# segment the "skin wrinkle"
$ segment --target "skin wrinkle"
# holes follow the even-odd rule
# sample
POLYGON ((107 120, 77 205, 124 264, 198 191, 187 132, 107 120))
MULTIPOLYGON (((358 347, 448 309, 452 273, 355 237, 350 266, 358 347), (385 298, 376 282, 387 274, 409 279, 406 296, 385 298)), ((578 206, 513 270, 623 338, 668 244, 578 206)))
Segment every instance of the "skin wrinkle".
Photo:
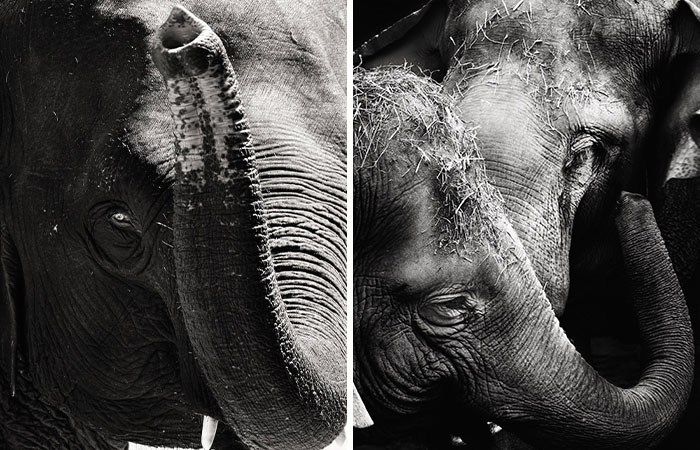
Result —
MULTIPOLYGON (((373 223, 375 224, 375 230, 397 230, 396 223, 396 219, 401 216, 409 206, 406 204, 399 205, 397 203, 393 209, 389 204, 384 213, 378 215, 373 223)), ((407 236, 400 231, 395 234, 373 234, 369 235, 368 244, 377 243, 378 245, 375 249, 380 250, 384 248, 390 248, 395 245, 400 243, 402 238, 407 236)), ((416 186, 416 188, 420 188, 421 191, 425 186, 416 186)), ((416 231, 420 234, 420 230, 416 231)))
MULTIPOLYGON (((425 326, 419 314, 414 313, 413 319, 411 323, 413 333, 421 339, 421 343, 425 348, 429 348, 431 352, 425 351, 426 357, 417 359, 418 360, 428 360, 428 367, 423 373, 423 379, 430 379, 432 374, 437 374, 437 379, 450 380, 456 380, 458 377, 456 368, 464 364, 464 361, 469 361, 469 358, 462 361, 456 359, 437 342, 441 339, 433 340, 429 328, 425 326)), ((468 386, 470 377, 462 381, 468 386)), ((466 351, 470 350, 469 344, 466 351)), ((476 370, 470 373, 478 373, 476 370)))
MULTIPOLYGON (((92 343, 88 342, 88 347, 85 349, 89 352, 91 347, 102 348, 102 354, 106 354, 105 349, 111 348, 104 345, 100 342, 115 336, 116 329, 103 329, 101 336, 93 335, 91 339, 95 339, 92 343)), ((75 331, 74 326, 82 326, 83 330, 80 334, 88 333, 88 330, 83 323, 79 323, 75 324, 71 322, 65 322, 62 328, 71 332, 75 331)), ((78 368, 73 368, 74 374, 74 379, 76 384, 80 382, 79 380, 85 376, 75 376, 82 373, 94 373, 89 367, 84 371, 78 368)), ((122 313, 115 312, 114 314, 119 317, 118 321, 122 321, 130 313, 125 305, 121 305, 122 313)), ((95 314, 91 314, 87 311, 80 312, 76 310, 70 313, 71 316, 76 314, 80 317, 90 317, 95 314)), ((126 341, 124 344, 118 342, 112 349, 119 351, 125 347, 132 347, 126 341)), ((89 365, 91 360, 88 353, 83 357, 79 357, 77 361, 83 361, 89 365)), ((129 382, 123 381, 119 382, 129 384, 129 382)), ((102 311, 103 315, 109 311, 102 311)), ((56 318, 60 320, 60 315, 56 318)), ((104 380, 101 376, 99 379, 104 380)), ((62 341, 62 338, 57 341, 62 341)), ((127 371, 132 370, 127 368, 127 371)))
MULTIPOLYGON (((429 385, 422 382, 417 385, 415 371, 420 370, 430 375, 427 380, 444 378, 444 364, 436 360, 429 362, 429 367, 425 366, 424 358, 416 358, 409 360, 410 365, 412 360, 417 365, 412 369, 406 368, 407 372, 402 375, 405 364, 401 359, 397 360, 397 365, 382 367, 386 358, 382 357, 383 352, 376 350, 392 348, 385 343, 373 351, 366 353, 367 355, 378 354, 376 358, 369 358, 370 361, 376 361, 377 367, 371 367, 363 371, 369 375, 368 379, 364 380, 362 385, 372 393, 372 398, 375 394, 383 399, 383 404, 391 405, 395 408, 399 405, 405 405, 397 407, 403 412, 407 413, 415 410, 415 406, 409 406, 419 402, 423 402, 433 397, 432 389, 426 390, 421 388, 429 385), (398 376, 387 380, 382 378, 374 379, 371 374, 393 373, 398 376), (385 389, 387 381, 389 382, 388 393, 385 389), (395 372, 401 368, 400 374, 395 372), (374 386, 379 389, 376 393, 374 386)), ((406 338, 408 331, 397 330, 394 339, 406 338)), ((381 323, 381 315, 376 312, 370 315, 376 318, 376 324, 381 323)), ((365 358, 355 359, 363 365, 365 358)), ((414 346, 410 343, 410 347, 416 351, 414 346)), ((424 354, 428 355, 431 353, 425 350, 424 354)), ((362 317, 367 317, 365 310, 362 317)))
MULTIPOLYGON (((80 423, 68 418, 65 412, 40 401, 38 393, 31 388, 31 382, 27 380, 25 375, 20 375, 20 387, 11 406, 4 400, 0 401, 0 411, 6 412, 10 407, 16 414, 15 418, 8 418, 4 424, 5 430, 0 435, 5 443, 13 448, 38 448, 42 445, 50 445, 54 448, 122 448, 115 442, 108 442, 97 433, 80 423), (34 432, 26 432, 30 429, 34 432)), ((2 398, 8 399, 7 392, 3 391, 2 398)))
MULTIPOLYGON (((416 405, 421 403, 431 394, 422 389, 430 385, 423 380, 416 384, 415 370, 411 367, 411 363, 418 363, 416 358, 405 360, 401 358, 396 358, 394 353, 385 350, 372 359, 373 363, 368 372, 382 374, 388 373, 392 374, 392 378, 383 378, 378 384, 383 401, 384 405, 391 405, 394 410, 405 414, 415 412, 416 405)), ((392 345, 391 339, 384 341, 383 349, 396 348, 397 342, 392 345)), ((398 335, 393 339, 398 340, 399 337, 404 339, 409 336, 400 330, 398 335)), ((433 370, 430 374, 432 378, 436 378, 436 374, 433 370)), ((406 348, 413 350, 413 344, 406 348)), ((375 352, 380 349, 374 348, 375 352)), ((362 383, 363 388, 366 383, 362 383)))
MULTIPOLYGON (((341 234, 345 233, 345 224, 337 218, 343 212, 344 208, 342 204, 334 205, 333 204, 321 205, 316 201, 322 198, 321 193, 316 194, 312 193, 284 193, 276 194, 271 192, 268 196, 271 211, 268 214, 269 219, 273 220, 277 219, 281 222, 285 221, 290 222, 296 218, 300 219, 299 224, 303 223, 310 227, 314 227, 316 231, 326 229, 337 234, 341 234), (293 209, 288 206, 291 204, 297 205, 297 208, 293 209)), ((329 242, 330 248, 338 248, 338 251, 342 251, 342 247, 339 247, 336 242, 329 242)), ((290 188, 290 184, 286 184, 290 188)))

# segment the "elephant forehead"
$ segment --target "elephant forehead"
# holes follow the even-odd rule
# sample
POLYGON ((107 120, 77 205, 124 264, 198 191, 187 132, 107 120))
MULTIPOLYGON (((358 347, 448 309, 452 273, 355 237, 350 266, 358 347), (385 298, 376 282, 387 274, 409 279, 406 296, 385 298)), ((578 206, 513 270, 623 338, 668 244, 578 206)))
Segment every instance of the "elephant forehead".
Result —
MULTIPOLYGON (((356 73, 354 98, 355 108, 355 154, 356 176, 360 178, 360 188, 374 192, 374 198, 382 204, 375 207, 386 209, 393 204, 392 209, 417 225, 424 232, 428 229, 434 237, 427 247, 442 253, 472 251, 485 239, 495 245, 495 233, 491 221, 500 214, 501 198, 488 183, 477 147, 475 130, 460 120, 455 111, 453 99, 443 94, 438 86, 405 70, 378 70, 356 73)), ((375 213, 371 220, 379 220, 375 213)))
MULTIPOLYGON (((497 45, 506 45, 504 38, 508 36, 510 40, 521 39, 528 43, 538 42, 553 55, 570 49, 572 42, 578 49, 604 36, 618 44, 624 40, 634 47, 647 48, 650 40, 658 40, 660 28, 666 26, 665 20, 678 2, 674 0, 642 2, 588 0, 575 2, 563 0, 534 0, 510 3, 499 0, 483 0, 475 2, 452 1, 447 32, 455 37, 471 37, 476 44, 481 38, 497 45)), ((512 51, 504 47, 503 52, 512 51)))
POLYGON ((3 42, 1 51, 13 55, 15 59, 5 76, 12 106, 14 127, 26 152, 13 152, 12 159, 21 159, 35 167, 54 167, 58 170, 69 168, 91 157, 96 150, 110 145, 121 118, 128 114, 140 89, 139 81, 147 60, 146 31, 135 23, 121 23, 90 15, 89 11, 76 7, 72 9, 54 3, 22 10, 17 16, 6 18, 13 23, 2 27, 13 38, 3 42), (32 43, 5 48, 8 43, 18 41, 32 43), (105 40, 105 29, 110 35, 105 40))
POLYGON ((484 1, 454 7, 446 34, 457 44, 457 63, 447 78, 462 91, 468 80, 476 76, 489 75, 492 83, 498 84, 501 69, 515 73, 527 84, 538 90, 533 92, 551 104, 559 105, 564 97, 571 97, 580 100, 595 96, 616 94, 615 85, 626 85, 629 92, 636 92, 639 67, 649 67, 664 51, 667 23, 670 7, 662 2, 647 2, 631 5, 626 2, 609 2, 589 1, 583 2, 543 1, 517 2, 510 8, 502 1, 484 1), (611 84, 597 78, 600 72, 615 78, 611 84), (509 63, 509 68, 499 67, 509 63))

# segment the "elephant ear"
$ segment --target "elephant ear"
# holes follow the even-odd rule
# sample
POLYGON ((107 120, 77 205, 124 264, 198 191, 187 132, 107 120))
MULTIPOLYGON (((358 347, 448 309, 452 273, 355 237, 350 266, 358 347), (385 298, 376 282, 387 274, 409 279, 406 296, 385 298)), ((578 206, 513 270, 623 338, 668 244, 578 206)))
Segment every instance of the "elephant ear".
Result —
MULTIPOLYGON (((678 2, 670 17, 671 54, 661 79, 661 89, 656 107, 656 124, 649 148, 649 158, 647 167, 650 195, 653 201, 657 221, 676 272, 687 298, 695 298, 700 291, 700 204, 697 200, 700 195, 700 8, 690 1, 684 0, 678 2)), ((700 318, 695 301, 689 303, 693 319, 696 323, 700 318)))
POLYGON ((660 186, 665 186, 671 179, 692 179, 700 176, 700 8, 689 0, 680 0, 673 12, 671 23, 673 40, 672 57, 669 73, 665 81, 667 88, 664 97, 676 99, 661 107, 660 136, 656 145, 658 154, 653 162, 664 172, 655 174, 660 186))
POLYGON ((10 378, 11 396, 15 395, 18 333, 17 306, 22 290, 22 282, 21 269, 16 248, 10 237, 4 224, 0 224, 0 358, 0 362, 10 378))
MULTIPOLYGON (((0 369, 5 370, 10 382, 11 395, 14 396, 16 384, 17 338, 17 325, 16 302, 20 293, 21 285, 20 267, 16 249, 9 235, 2 216, 2 203, 0 199, 0 369)), ((8 169, 13 124, 11 110, 8 81, 10 74, 0 65, 0 73, 7 74, 0 79, 0 171, 7 173, 8 169)), ((6 186, 0 184, 0 198, 6 186)))
POLYGON ((683 134, 680 141, 671 157, 664 184, 673 179, 690 179, 700 176, 700 108, 693 113, 688 120, 688 132, 683 134))
POLYGON ((419 9, 402 18, 357 48, 354 53, 354 64, 366 67, 375 67, 381 65, 410 64, 424 70, 444 72, 447 68, 440 55, 440 42, 445 28, 448 10, 444 1, 438 0, 429 0, 419 9))

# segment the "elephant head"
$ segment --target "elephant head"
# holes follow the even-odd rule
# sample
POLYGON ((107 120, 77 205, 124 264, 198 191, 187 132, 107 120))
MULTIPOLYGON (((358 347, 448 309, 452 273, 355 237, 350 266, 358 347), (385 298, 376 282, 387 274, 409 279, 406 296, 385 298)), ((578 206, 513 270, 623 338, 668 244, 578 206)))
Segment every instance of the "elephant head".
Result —
POLYGON ((541 448, 646 448, 655 444, 672 429, 684 409, 692 382, 693 360, 692 334, 687 308, 648 202, 638 195, 624 193, 619 201, 618 227, 622 251, 650 359, 637 386, 624 390, 609 383, 584 361, 561 328, 524 246, 508 220, 498 191, 488 183, 483 161, 476 149, 481 144, 480 130, 459 120, 456 103, 430 80, 400 69, 355 71, 354 138, 354 343, 355 383, 376 426, 356 432, 356 443, 401 439, 445 449, 450 433, 471 444, 484 437, 483 431, 469 426, 472 418, 495 422, 541 448))
MULTIPOLYGON (((89 429, 111 440, 175 446, 200 446, 222 448, 323 448, 339 434, 345 421, 345 232, 345 35, 343 2, 304 4, 261 1, 204 2, 173 9, 160 3, 38 2, 0 7, 2 90, 0 216, 2 235, 2 405, 2 437, 11 448, 36 448, 37 436, 52 435, 45 443, 49 448, 74 448, 77 430, 89 429), (57 408, 73 428, 46 422, 31 416, 16 417, 20 403, 28 411, 57 408), (33 422, 37 430, 19 433, 9 423, 33 422)), ((97 441, 85 447, 101 448, 97 441)))
POLYGON ((663 101, 660 88, 668 85, 681 96, 680 84, 669 81, 668 72, 683 66, 688 56, 699 52, 697 9, 691 2, 649 1, 637 4, 623 1, 603 2, 556 2, 447 1, 434 0, 362 46, 357 52, 366 68, 407 61, 442 82, 446 89, 458 98, 459 116, 479 127, 480 145, 490 179, 503 196, 507 215, 517 231, 558 317, 564 311, 572 277, 591 281, 608 276, 616 258, 613 213, 620 190, 644 192, 648 185, 647 173, 658 169, 647 155, 663 101))

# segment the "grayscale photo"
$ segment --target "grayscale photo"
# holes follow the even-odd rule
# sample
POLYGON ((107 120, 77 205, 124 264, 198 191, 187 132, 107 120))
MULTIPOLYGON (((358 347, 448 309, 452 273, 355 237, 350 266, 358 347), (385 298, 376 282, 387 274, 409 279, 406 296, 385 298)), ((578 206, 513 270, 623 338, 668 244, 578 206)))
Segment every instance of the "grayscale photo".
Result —
POLYGON ((700 331, 700 9, 695 0, 501 0, 357 1, 353 4, 353 362, 353 445, 361 450, 530 449, 695 449, 700 415, 700 397, 694 357, 700 331))
POLYGON ((348 449, 347 422, 347 117, 348 93, 347 6, 344 1, 290 0, 190 1, 8 0, 0 4, 0 448, 10 450, 183 448, 226 449, 348 449))

